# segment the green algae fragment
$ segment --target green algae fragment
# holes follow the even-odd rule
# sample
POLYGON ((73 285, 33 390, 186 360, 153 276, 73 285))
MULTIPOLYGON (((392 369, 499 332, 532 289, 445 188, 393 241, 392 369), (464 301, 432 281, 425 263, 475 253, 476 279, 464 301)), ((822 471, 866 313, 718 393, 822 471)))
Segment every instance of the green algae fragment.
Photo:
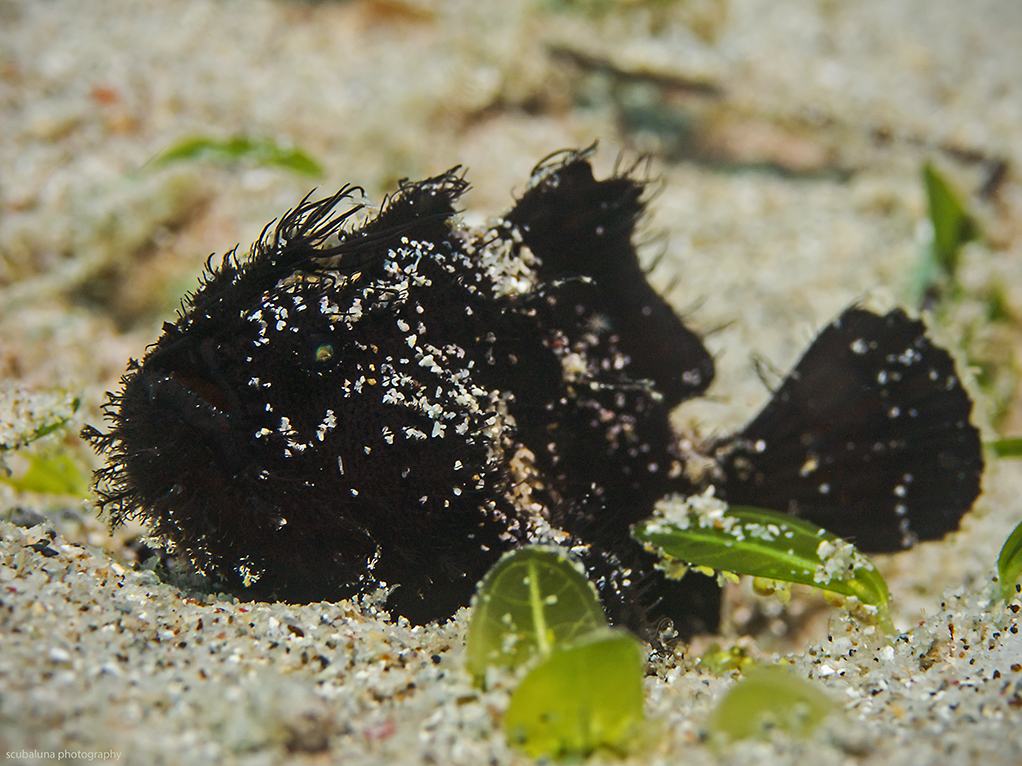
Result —
POLYGON ((527 546, 507 554, 493 567, 480 584, 467 636, 468 669, 478 678, 482 678, 489 666, 516 669, 536 657, 549 655, 553 650, 608 625, 593 585, 560 547, 527 546))
POLYGON ((724 696, 711 715, 709 725, 711 732, 727 740, 738 740, 765 736, 771 729, 780 729, 799 737, 807 736, 831 713, 837 709, 837 705, 823 689, 809 681, 799 677, 785 667, 756 665, 746 671, 744 678, 736 683, 724 696))
POLYGON ((532 757, 557 759, 586 757, 598 751, 607 751, 615 755, 624 755, 637 744, 643 729, 643 682, 645 659, 641 644, 628 633, 604 628, 570 647, 554 651, 528 673, 514 692, 504 719, 504 726, 509 742, 532 757))
POLYGON ((215 161, 227 163, 247 162, 257 166, 277 167, 303 175, 318 177, 323 175, 323 167, 306 152, 299 148, 284 146, 275 141, 244 136, 237 136, 224 140, 219 140, 207 137, 196 137, 183 140, 173 145, 152 160, 152 167, 159 167, 182 161, 215 161))
POLYGON ((1000 552, 997 564, 998 574, 1002 595, 1005 601, 1010 601, 1017 593, 1016 583, 1022 571, 1022 523, 1020 523, 1007 538, 1000 552))
POLYGON ((743 506, 728 506, 710 494, 681 500, 669 499, 658 504, 658 515, 633 526, 632 536, 665 559, 665 570, 679 570, 678 563, 783 582, 796 582, 857 599, 866 615, 872 617, 887 634, 895 633, 890 617, 888 589, 882 576, 872 563, 849 543, 804 520, 779 512, 743 506))

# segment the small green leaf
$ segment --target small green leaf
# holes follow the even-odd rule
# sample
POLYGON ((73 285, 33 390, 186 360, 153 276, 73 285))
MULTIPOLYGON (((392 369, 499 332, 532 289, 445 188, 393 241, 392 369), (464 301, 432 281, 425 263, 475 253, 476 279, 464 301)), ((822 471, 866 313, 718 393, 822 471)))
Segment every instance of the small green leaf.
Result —
POLYGON ((509 742, 534 758, 585 757, 598 750, 606 749, 618 755, 626 754, 641 733, 643 725, 643 683, 645 659, 641 644, 628 633, 605 628, 568 648, 555 651, 529 672, 512 695, 504 720, 504 726, 509 742))
POLYGON ((1022 438, 1017 437, 994 440, 986 443, 985 448, 997 458, 1022 458, 1022 438))
POLYGON ((922 168, 923 181, 926 190, 933 238, 925 250, 912 278, 911 290, 915 301, 921 305, 930 300, 941 297, 947 291, 954 293, 961 291, 956 279, 962 245, 979 238, 979 230, 974 218, 967 211, 959 196, 941 173, 931 163, 925 162, 922 168))
POLYGON ((818 726, 826 716, 837 709, 837 705, 822 689, 781 666, 753 666, 745 672, 745 677, 729 690, 711 715, 709 726, 711 731, 731 741, 763 736, 771 729, 783 729, 796 736, 805 736, 818 726))
POLYGON ((27 456, 29 463, 28 469, 17 477, 0 475, 0 481, 18 490, 48 494, 72 495, 83 497, 88 495, 88 483, 76 463, 67 453, 61 452, 54 454, 36 454, 27 456))
POLYGON ((960 247, 977 237, 978 232, 974 221, 947 180, 936 169, 929 161, 923 164, 923 176, 928 198, 930 220, 933 227, 934 240, 933 244, 935 261, 943 273, 953 279, 957 270, 960 247))
POLYGON ((538 655, 542 656, 607 624, 594 587, 585 575, 568 557, 563 549, 555 547, 527 546, 505 555, 483 579, 477 594, 466 640, 469 670, 479 679, 490 665, 515 669, 538 655))
POLYGON ((858 599, 885 632, 894 632, 889 613, 889 593, 883 577, 870 561, 847 542, 806 521, 778 512, 742 506, 729 507, 709 494, 685 499, 669 498, 657 505, 658 515, 633 526, 632 536, 666 559, 665 569, 676 568, 678 561, 691 565, 786 582, 797 582, 858 599))
POLYGON ((278 167, 304 175, 323 176, 322 166, 308 154, 299 148, 283 146, 270 139, 256 139, 245 136, 236 136, 226 140, 220 140, 204 137, 186 139, 170 147, 152 160, 152 166, 159 167, 179 161, 198 160, 209 160, 230 163, 246 161, 258 166, 278 167))
POLYGON ((1017 581, 1022 571, 1022 523, 1020 523, 1007 538, 1000 552, 998 559, 998 574, 1002 595, 1005 601, 1011 600, 1017 594, 1016 585, 1017 581))

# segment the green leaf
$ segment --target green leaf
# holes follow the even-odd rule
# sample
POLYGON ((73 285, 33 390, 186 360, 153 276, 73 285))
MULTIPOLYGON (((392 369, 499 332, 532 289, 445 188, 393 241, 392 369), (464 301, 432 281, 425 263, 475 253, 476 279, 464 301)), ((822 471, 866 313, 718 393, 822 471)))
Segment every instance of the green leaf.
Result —
POLYGON ((929 161, 923 164, 923 176, 928 199, 930 219, 933 229, 933 255, 938 266, 949 278, 954 278, 957 269, 959 252, 962 245, 976 238, 978 231, 974 221, 947 180, 929 161))
POLYGON ((555 651, 529 672, 512 695, 504 720, 504 726, 509 742, 534 758, 585 757, 603 748, 622 756, 636 743, 643 728, 643 683, 645 659, 641 644, 628 633, 605 628, 568 648, 555 651))
POLYGON ((487 573, 478 590, 466 640, 469 670, 478 678, 482 678, 489 666, 516 668, 536 657, 548 655, 555 649, 608 624, 593 585, 563 549, 557 547, 527 546, 507 554, 487 573))
POLYGON ((677 568, 677 562, 738 574, 804 584, 858 599, 886 633, 894 632, 890 618, 888 589, 882 576, 869 560, 848 543, 809 522, 778 512, 742 506, 729 507, 709 494, 686 499, 668 499, 658 504, 658 515, 632 527, 632 536, 665 559, 665 569, 677 568))
POLYGON ((1011 600, 1017 594, 1016 585, 1017 581, 1022 571, 1022 523, 1020 523, 1007 538, 1000 552, 998 559, 998 574, 1002 595, 1005 601, 1011 600))
POLYGON ((822 689, 781 666, 754 666, 745 672, 745 677, 730 689, 712 713, 709 724, 710 730, 730 740, 739 740, 762 736, 772 729, 781 728, 796 736, 805 736, 818 726, 826 716, 837 709, 837 705, 822 689))
POLYGON ((245 136, 236 136, 226 140, 221 140, 205 137, 186 139, 170 147, 152 160, 152 166, 160 167, 176 162, 194 160, 199 161, 208 160, 232 163, 244 161, 259 166, 279 167, 299 174, 319 177, 323 175, 323 167, 308 154, 299 148, 283 146, 270 139, 257 139, 245 136))
POLYGON ((88 483, 74 460, 67 453, 62 452, 54 454, 38 454, 26 456, 29 462, 28 470, 16 477, 0 475, 0 481, 18 490, 48 494, 72 495, 83 497, 88 495, 88 483))
POLYGON ((969 214, 959 197, 945 177, 930 163, 926 161, 922 168, 923 181, 927 194, 929 214, 933 237, 925 251, 912 278, 911 290, 915 301, 921 305, 949 290, 954 294, 960 291, 956 278, 961 248, 965 243, 979 238, 979 230, 974 218, 969 214))
POLYGON ((986 443, 985 448, 997 458, 1022 458, 1022 438, 1017 437, 994 440, 986 443))

